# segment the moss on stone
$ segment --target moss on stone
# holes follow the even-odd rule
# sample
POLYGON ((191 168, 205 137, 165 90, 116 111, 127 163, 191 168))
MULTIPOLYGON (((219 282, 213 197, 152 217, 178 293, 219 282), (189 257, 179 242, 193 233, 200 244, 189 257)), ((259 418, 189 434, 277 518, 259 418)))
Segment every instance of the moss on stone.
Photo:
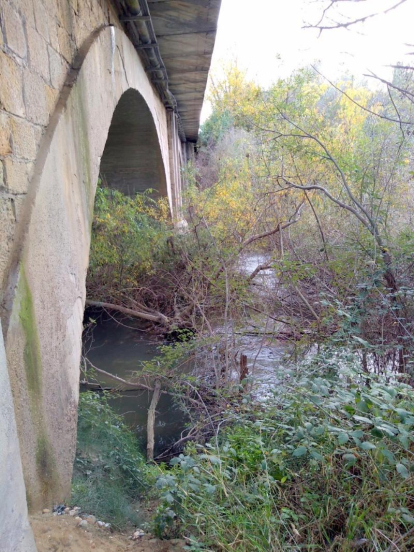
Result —
MULTIPOLYGON (((46 434, 42 403, 42 368, 39 339, 37 331, 33 299, 23 265, 21 266, 18 290, 19 301, 20 305, 19 318, 25 336, 24 361, 31 416, 36 430, 36 468, 41 488, 42 502, 47 505, 49 495, 53 494, 56 487, 57 473, 54 454, 46 434)), ((31 505, 37 502, 27 491, 28 510, 32 510, 31 505)))
POLYGON ((24 360, 27 384, 29 392, 34 400, 39 396, 41 389, 41 363, 40 348, 36 325, 33 300, 24 269, 25 268, 21 267, 19 284, 20 310, 19 314, 20 320, 25 336, 24 360))
POLYGON ((53 451, 46 435, 43 433, 37 438, 36 459, 36 464, 38 475, 42 488, 42 494, 45 501, 48 495, 53 493, 56 486, 57 472, 55 459, 53 451))

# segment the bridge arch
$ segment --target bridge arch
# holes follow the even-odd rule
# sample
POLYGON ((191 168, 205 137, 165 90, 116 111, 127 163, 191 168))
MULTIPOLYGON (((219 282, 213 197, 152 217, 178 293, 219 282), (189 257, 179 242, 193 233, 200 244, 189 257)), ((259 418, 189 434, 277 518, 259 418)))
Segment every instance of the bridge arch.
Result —
POLYGON ((134 89, 130 88, 120 98, 113 115, 100 166, 100 173, 110 187, 118 190, 127 195, 131 196, 151 188, 160 195, 167 196, 167 187, 164 164, 155 125, 150 111, 143 97, 134 89))
POLYGON ((5 341, 29 508, 35 510, 44 505, 65 500, 69 495, 75 449, 82 325, 95 191, 100 169, 113 186, 134 193, 148 187, 156 188, 172 202, 170 180, 167 115, 164 107, 148 79, 132 44, 121 30, 108 26, 98 34, 87 50, 75 82, 61 92, 65 97, 52 118, 40 149, 19 229, 15 263, 10 271, 8 283, 8 308, 5 341))

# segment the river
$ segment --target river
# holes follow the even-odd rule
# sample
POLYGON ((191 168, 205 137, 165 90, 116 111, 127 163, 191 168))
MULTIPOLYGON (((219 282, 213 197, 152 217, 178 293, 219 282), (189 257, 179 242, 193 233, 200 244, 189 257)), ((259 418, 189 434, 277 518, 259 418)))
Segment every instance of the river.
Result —
MULTIPOLYGON (((84 338, 84 352, 93 365, 123 379, 128 380, 133 372, 139 372, 142 367, 142 362, 152 360, 159 354, 158 347, 163 344, 161 340, 150 336, 141 330, 139 324, 130 319, 119 321, 103 312, 96 317, 96 323, 84 338)), ((110 404, 116 412, 122 415, 127 425, 135 430, 139 442, 143 451, 146 445, 146 433, 147 413, 152 395, 151 393, 121 386, 122 390, 111 392, 110 404)), ((156 455, 180 438, 181 431, 185 428, 187 420, 183 412, 174 402, 171 396, 163 394, 158 402, 155 431, 156 439, 154 451, 156 455)), ((105 388, 117 388, 116 382, 111 378, 98 374, 88 380, 99 383, 105 388)), ((81 391, 85 391, 86 387, 81 385, 81 391)))
MULTIPOLYGON (((152 336, 143 330, 139 322, 129 319, 119 320, 104 312, 90 314, 96 321, 84 335, 84 353, 93 365, 127 381, 131 376, 142 368, 142 362, 155 359, 159 354, 158 347, 163 344, 162 339, 152 336)), ((261 400, 278 387, 280 379, 280 370, 287 362, 286 357, 290 350, 286 343, 274 339, 271 335, 275 328, 267 326, 265 334, 261 333, 262 328, 248 324, 241 332, 237 332, 232 336, 236 339, 238 352, 246 355, 251 383, 250 388, 257 399, 261 400)), ((151 392, 128 389, 123 386, 119 391, 111 393, 110 403, 116 412, 122 415, 127 425, 134 429, 143 450, 146 444, 146 433, 147 413, 151 399, 151 392)), ((188 421, 185 415, 175 403, 171 396, 165 394, 160 397, 157 409, 155 432, 155 456, 179 439, 188 421)), ((89 381, 99 383, 102 387, 119 389, 113 379, 96 374, 94 379, 88 376, 89 381)), ((263 259, 258 255, 243 261, 243 271, 252 272, 257 264, 263 263, 263 259)), ((266 270, 257 277, 257 283, 266 287, 273 278, 272 271, 266 270)), ((81 391, 85 390, 85 386, 81 386, 81 391)), ((191 370, 191 365, 185 369, 191 370)))

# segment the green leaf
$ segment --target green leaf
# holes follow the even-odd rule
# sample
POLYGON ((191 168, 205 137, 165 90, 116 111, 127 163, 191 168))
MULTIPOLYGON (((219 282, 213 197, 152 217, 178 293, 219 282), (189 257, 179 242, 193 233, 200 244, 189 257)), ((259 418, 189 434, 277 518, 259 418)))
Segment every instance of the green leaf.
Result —
POLYGON ((314 428, 313 427, 312 434, 316 436, 320 436, 324 434, 325 430, 325 427, 323 426, 318 426, 314 428))
POLYGON ((345 406, 343 407, 345 411, 352 415, 355 413, 355 408, 350 405, 346 404, 347 405, 343 405, 345 406))
POLYGON ((221 460, 218 456, 204 454, 200 456, 200 458, 209 460, 213 465, 217 465, 221 464, 221 460))
POLYGON ((367 441, 360 443, 360 448, 367 451, 376 449, 376 445, 368 441, 367 441))
POLYGON ((381 450, 381 451, 385 458, 392 464, 396 463, 395 462, 395 458, 392 452, 385 448, 381 450))
POLYGON ((347 453, 342 456, 343 460, 349 465, 353 465, 356 463, 357 459, 355 455, 351 453, 347 453))
POLYGON ((172 494, 168 493, 164 496, 164 499, 170 504, 174 503, 175 500, 172 494))
POLYGON ((398 439, 406 451, 409 447, 409 440, 407 435, 401 434, 399 436, 398 434, 398 439))
POLYGON ((349 439, 349 435, 345 432, 340 432, 338 436, 338 443, 341 445, 345 444, 349 439))
POLYGON ((366 417, 355 415, 354 414, 353 418, 358 421, 368 424, 373 425, 373 421, 366 417))
POLYGON ((408 470, 404 464, 399 463, 396 465, 396 469, 399 474, 405 479, 409 478, 409 474, 408 470))
POLYGON ((379 430, 382 432, 386 433, 388 436, 393 437, 397 434, 398 434, 398 430, 391 428, 388 426, 381 425, 377 425, 375 429, 379 430))
POLYGON ((214 485, 208 484, 204 484, 205 489, 208 494, 211 494, 215 492, 216 488, 214 485))
POLYGON ((310 456, 316 460, 318 461, 322 461, 324 459, 322 455, 317 452, 313 450, 311 451, 310 452, 310 456))
POLYGON ((368 342, 357 336, 353 335, 352 338, 365 347, 370 348, 371 346, 368 342))
POLYGON ((304 456, 307 452, 307 448, 303 446, 300 446, 293 451, 292 455, 295 457, 300 457, 304 456))

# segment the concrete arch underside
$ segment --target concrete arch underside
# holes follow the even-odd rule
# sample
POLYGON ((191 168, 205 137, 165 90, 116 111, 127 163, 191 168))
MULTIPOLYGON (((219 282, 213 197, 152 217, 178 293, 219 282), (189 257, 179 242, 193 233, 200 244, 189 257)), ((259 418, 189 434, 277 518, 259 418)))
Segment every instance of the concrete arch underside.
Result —
POLYGON ((29 509, 35 510, 47 504, 63 500, 69 496, 75 448, 82 325, 85 298, 85 282, 88 262, 95 190, 104 151, 102 171, 113 186, 130 193, 150 187, 171 198, 167 114, 146 75, 135 49, 124 33, 113 27, 106 27, 89 43, 74 83, 69 83, 61 93, 64 103, 57 107, 41 146, 19 228, 15 251, 10 264, 6 289, 6 317, 5 342, 29 509))

